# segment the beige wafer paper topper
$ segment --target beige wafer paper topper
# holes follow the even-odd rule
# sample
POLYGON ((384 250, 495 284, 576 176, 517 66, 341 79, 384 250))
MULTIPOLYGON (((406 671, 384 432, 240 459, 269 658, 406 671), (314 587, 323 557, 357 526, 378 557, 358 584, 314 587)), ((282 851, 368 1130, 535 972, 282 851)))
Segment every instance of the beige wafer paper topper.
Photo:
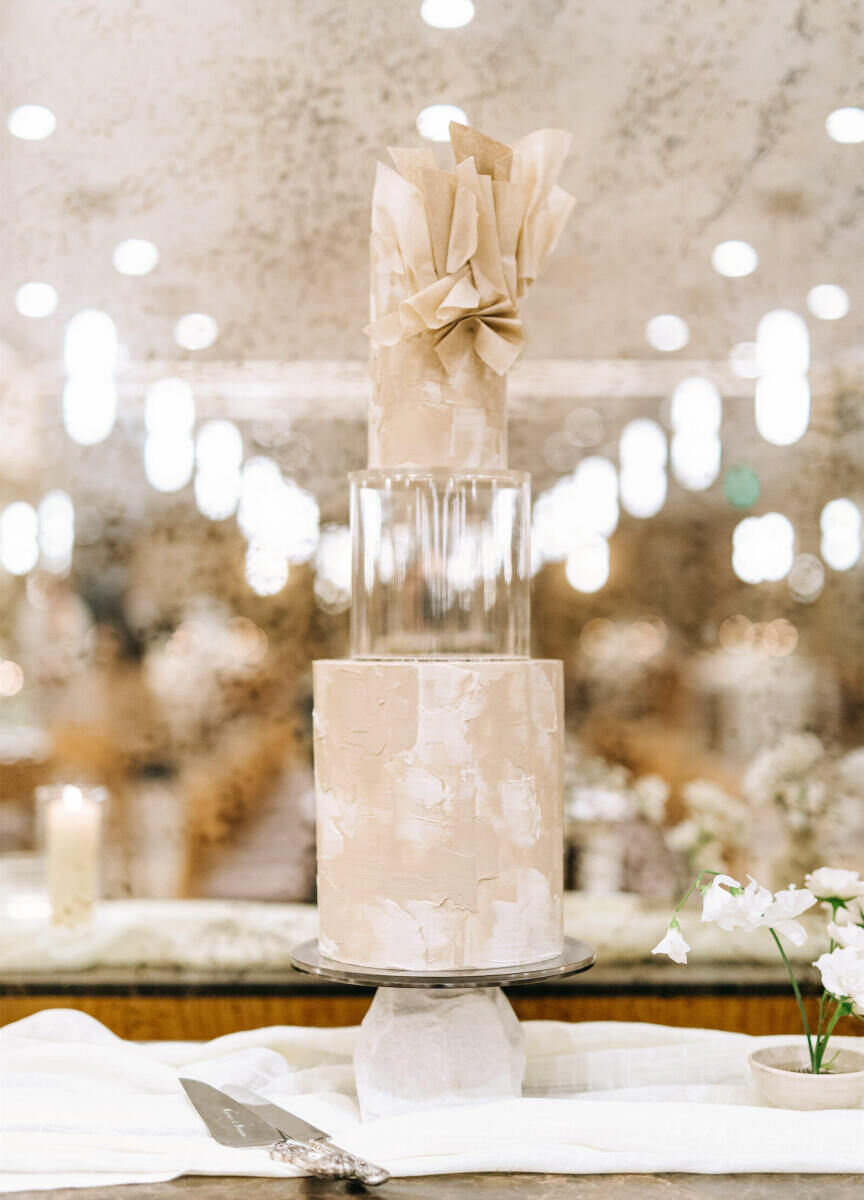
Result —
POLYGON ((465 126, 451 122, 450 131, 456 166, 452 172, 437 168, 432 150, 390 149, 395 169, 379 163, 373 196, 371 247, 371 322, 365 331, 372 342, 373 395, 369 416, 369 467, 500 469, 507 466, 506 409, 506 374, 522 350, 523 338, 519 302, 554 247, 573 208, 574 198, 556 183, 570 146, 570 134, 556 130, 538 130, 509 147, 465 126))

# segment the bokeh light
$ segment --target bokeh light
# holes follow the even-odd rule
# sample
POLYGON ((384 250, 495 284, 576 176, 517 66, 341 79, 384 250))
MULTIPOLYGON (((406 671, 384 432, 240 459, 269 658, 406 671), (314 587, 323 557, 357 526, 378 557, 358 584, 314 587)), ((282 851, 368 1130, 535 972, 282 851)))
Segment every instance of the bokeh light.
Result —
POLYGON ((707 378, 694 376, 683 379, 676 387, 673 393, 670 414, 673 428, 677 433, 700 434, 716 434, 720 428, 722 417, 722 399, 716 386, 707 378))
POLYGON ((795 532, 791 522, 783 514, 772 512, 760 517, 747 517, 740 521, 733 532, 733 545, 732 564, 735 574, 745 583, 755 584, 767 581, 774 582, 781 580, 787 575, 793 565, 795 532))
POLYGON ((114 267, 119 273, 131 276, 142 276, 149 273, 157 266, 159 259, 158 249, 154 243, 145 239, 131 238, 121 242, 115 247, 112 258, 114 267))
POLYGON ((761 486, 756 472, 747 465, 739 465, 731 468, 727 471, 724 480, 724 494, 731 505, 736 508, 743 509, 751 507, 758 500, 761 493, 761 486))
POLYGON ((444 29, 452 29, 464 27, 471 22, 475 14, 475 8, 473 0, 423 0, 420 11, 423 21, 432 27, 444 29))
POLYGON ((621 505, 630 516, 641 519, 648 519, 658 514, 662 509, 667 498, 668 484, 665 469, 647 464, 640 466, 628 463, 622 466, 619 484, 619 493, 621 505))
POLYGON ((201 514, 209 520, 220 521, 229 518, 236 512, 240 496, 241 478, 239 470, 233 471, 198 467, 194 479, 194 491, 196 507, 201 514))
POLYGON ((56 128, 56 119, 51 110, 42 105, 26 104, 17 107, 11 112, 7 120, 7 128, 12 135, 19 139, 32 141, 43 140, 51 135, 56 128))
POLYGON ((814 554, 802 553, 796 557, 790 570, 787 581, 790 593, 795 601, 802 603, 812 603, 817 599, 823 590, 825 579, 825 572, 822 562, 814 554))
POLYGON ((786 446, 796 443, 808 430, 810 415, 810 387, 805 375, 768 374, 761 377, 756 383, 755 398, 755 421, 757 430, 765 440, 775 445, 786 446))
POLYGON ((418 131, 422 137, 435 142, 444 143, 450 140, 449 126, 451 122, 467 124, 468 120, 465 112, 457 106, 448 104, 435 104, 426 107, 417 115, 416 126, 418 131))
POLYGON ((68 375, 81 378, 103 378, 111 375, 115 369, 118 355, 118 343, 116 327, 109 314, 98 310, 82 310, 71 317, 66 326, 64 345, 64 363, 68 375))
POLYGON ((671 445, 671 464, 673 473, 678 483, 683 487, 692 491, 705 490, 715 482, 719 475, 722 455, 722 445, 719 438, 714 434, 675 433, 671 445))
POLYGON ((823 507, 820 517, 821 540, 820 551, 826 564, 835 571, 845 571, 856 565, 861 557, 862 549, 862 519, 860 510, 851 499, 841 497, 830 501, 823 507))
POLYGON ((837 109, 831 112, 826 119, 825 126, 829 137, 837 143, 846 144, 855 144, 864 142, 864 109, 850 106, 837 109))
POLYGON ((41 563, 46 570, 55 574, 62 574, 70 567, 75 539, 75 514, 74 505, 69 495, 61 489, 55 489, 48 492, 41 500, 38 507, 39 542, 41 563))
POLYGON ((219 335, 219 328, 215 319, 210 315, 203 313, 190 313, 181 317, 177 322, 174 329, 174 337, 177 344, 184 349, 195 351, 206 349, 213 345, 219 335))
POLYGON ((117 405, 116 386, 112 377, 90 379, 86 377, 73 377, 68 379, 64 387, 62 402, 64 428, 71 439, 80 445, 91 446, 102 442, 111 434, 116 417, 117 405))
POLYGON ((56 310, 58 302, 58 292, 50 283, 33 281, 21 285, 17 290, 15 296, 15 307, 20 314, 29 318, 40 319, 49 316, 56 310))
POLYGON ((723 649, 732 653, 739 653, 747 649, 753 643, 753 626, 749 619, 742 614, 735 614, 724 619, 721 623, 718 630, 718 641, 723 649))
POLYGON ((190 434, 195 420, 195 404, 193 391, 188 382, 176 377, 157 379, 147 390, 145 404, 145 425, 149 435, 190 434))
POLYGON ((608 580, 610 566, 609 545, 605 538, 598 534, 586 538, 567 557, 565 567, 565 575, 570 586, 579 592, 591 594, 601 589, 608 580))
POLYGON ((194 442, 189 433, 179 429, 147 434, 144 450, 144 462, 146 478, 152 487, 160 492, 171 493, 181 490, 192 479, 195 457, 194 442))
POLYGON ((676 314, 659 314, 648 321, 645 328, 646 339, 651 347, 662 352, 674 352, 683 348, 688 344, 690 336, 689 328, 685 320, 676 314))
POLYGON ((619 457, 622 467, 651 465, 660 468, 665 466, 667 459, 667 445, 665 432, 655 420, 640 418, 628 422, 622 430, 619 442, 619 457))
POLYGON ((761 374, 802 375, 808 371, 810 354, 809 333, 805 322, 799 314, 787 309, 776 309, 766 313, 759 321, 756 340, 758 364, 761 374))
POLYGON ((24 682, 24 674, 20 665, 12 660, 0 660, 0 696, 8 698, 17 695, 22 689, 24 682))
POLYGON ((756 343, 748 341, 739 343, 733 346, 728 359, 731 371, 740 378, 751 379, 758 378, 760 371, 756 343))
POLYGON ((196 440, 196 460, 199 470, 218 471, 239 471, 243 456, 243 437, 237 425, 227 419, 213 419, 204 422, 198 430, 196 440))
POLYGON ((245 575, 250 588, 259 596, 271 596, 277 594, 283 589, 288 579, 290 571, 289 565, 285 557, 269 547, 263 546, 253 541, 248 546, 245 558, 245 575))
POLYGON ((619 457, 621 465, 619 488, 620 503, 629 515, 643 519, 656 515, 664 505, 667 493, 667 481, 665 468, 668 452, 665 432, 657 422, 640 417, 624 426, 619 442, 619 457))
POLYGON ((848 293, 839 285, 824 284, 813 287, 807 294, 807 306, 812 315, 822 320, 838 320, 846 316, 849 312, 850 304, 848 293))
POLYGON ((738 240, 729 240, 716 245, 712 251, 711 260, 712 265, 719 274, 731 278, 744 277, 754 272, 758 264, 758 255, 753 246, 746 242, 738 240))
POLYGON ((27 574, 38 562, 39 552, 38 540, 39 524, 36 510, 28 502, 16 501, 6 506, 0 515, 0 563, 11 574, 19 576, 27 574))
POLYGON ((618 501, 618 480, 616 468, 610 460, 599 456, 589 456, 581 461, 574 472, 559 479, 554 487, 540 494, 534 504, 532 528, 532 549, 535 569, 545 561, 559 561, 565 558, 591 534, 609 536, 617 526, 619 516, 618 501))

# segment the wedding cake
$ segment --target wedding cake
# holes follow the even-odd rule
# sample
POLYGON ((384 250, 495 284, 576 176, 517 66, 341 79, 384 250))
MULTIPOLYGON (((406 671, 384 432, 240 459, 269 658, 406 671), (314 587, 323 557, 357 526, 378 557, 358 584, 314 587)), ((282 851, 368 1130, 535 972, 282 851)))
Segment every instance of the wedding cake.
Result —
POLYGON ((391 150, 395 169, 379 164, 373 197, 371 323, 373 393, 369 415, 369 469, 351 476, 353 586, 351 659, 316 661, 314 672, 320 950, 332 959, 367 967, 425 971, 512 967, 560 955, 563 846, 563 692, 561 663, 530 659, 530 500, 528 476, 507 469, 506 375, 523 347, 519 301, 554 245, 574 204, 557 183, 570 138, 559 131, 539 131, 510 147, 455 123, 450 130, 456 170, 440 170, 431 151, 391 150))

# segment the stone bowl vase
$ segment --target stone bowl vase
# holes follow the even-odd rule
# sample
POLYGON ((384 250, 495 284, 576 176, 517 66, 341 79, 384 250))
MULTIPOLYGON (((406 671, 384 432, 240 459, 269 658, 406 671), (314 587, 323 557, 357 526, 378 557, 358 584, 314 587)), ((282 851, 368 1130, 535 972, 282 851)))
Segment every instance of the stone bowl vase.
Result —
MULTIPOLYGON (((811 1073, 809 1055, 806 1043, 803 1039, 799 1042, 765 1047, 750 1053, 748 1060, 756 1090, 763 1101, 774 1107, 801 1110, 819 1110, 860 1107, 864 1101, 864 1053, 854 1050, 842 1049, 836 1052, 830 1072, 815 1074, 811 1073)), ((833 1056, 829 1045, 828 1058, 833 1056)))

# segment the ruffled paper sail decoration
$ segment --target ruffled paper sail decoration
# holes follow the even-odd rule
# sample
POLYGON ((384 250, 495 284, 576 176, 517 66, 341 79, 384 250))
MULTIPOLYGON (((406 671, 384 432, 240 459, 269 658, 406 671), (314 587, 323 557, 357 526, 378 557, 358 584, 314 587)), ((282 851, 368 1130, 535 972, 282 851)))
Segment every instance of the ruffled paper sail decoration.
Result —
POLYGON ((371 249, 371 322, 366 331, 372 341, 374 397, 370 414, 370 465, 496 467, 506 466, 506 418, 504 410, 504 377, 522 350, 523 334, 518 304, 556 243, 575 202, 557 183, 570 143, 570 134, 554 130, 537 131, 510 147, 455 122, 449 127, 456 163, 454 172, 438 169, 432 150, 391 149, 395 169, 379 163, 373 198, 371 249))

